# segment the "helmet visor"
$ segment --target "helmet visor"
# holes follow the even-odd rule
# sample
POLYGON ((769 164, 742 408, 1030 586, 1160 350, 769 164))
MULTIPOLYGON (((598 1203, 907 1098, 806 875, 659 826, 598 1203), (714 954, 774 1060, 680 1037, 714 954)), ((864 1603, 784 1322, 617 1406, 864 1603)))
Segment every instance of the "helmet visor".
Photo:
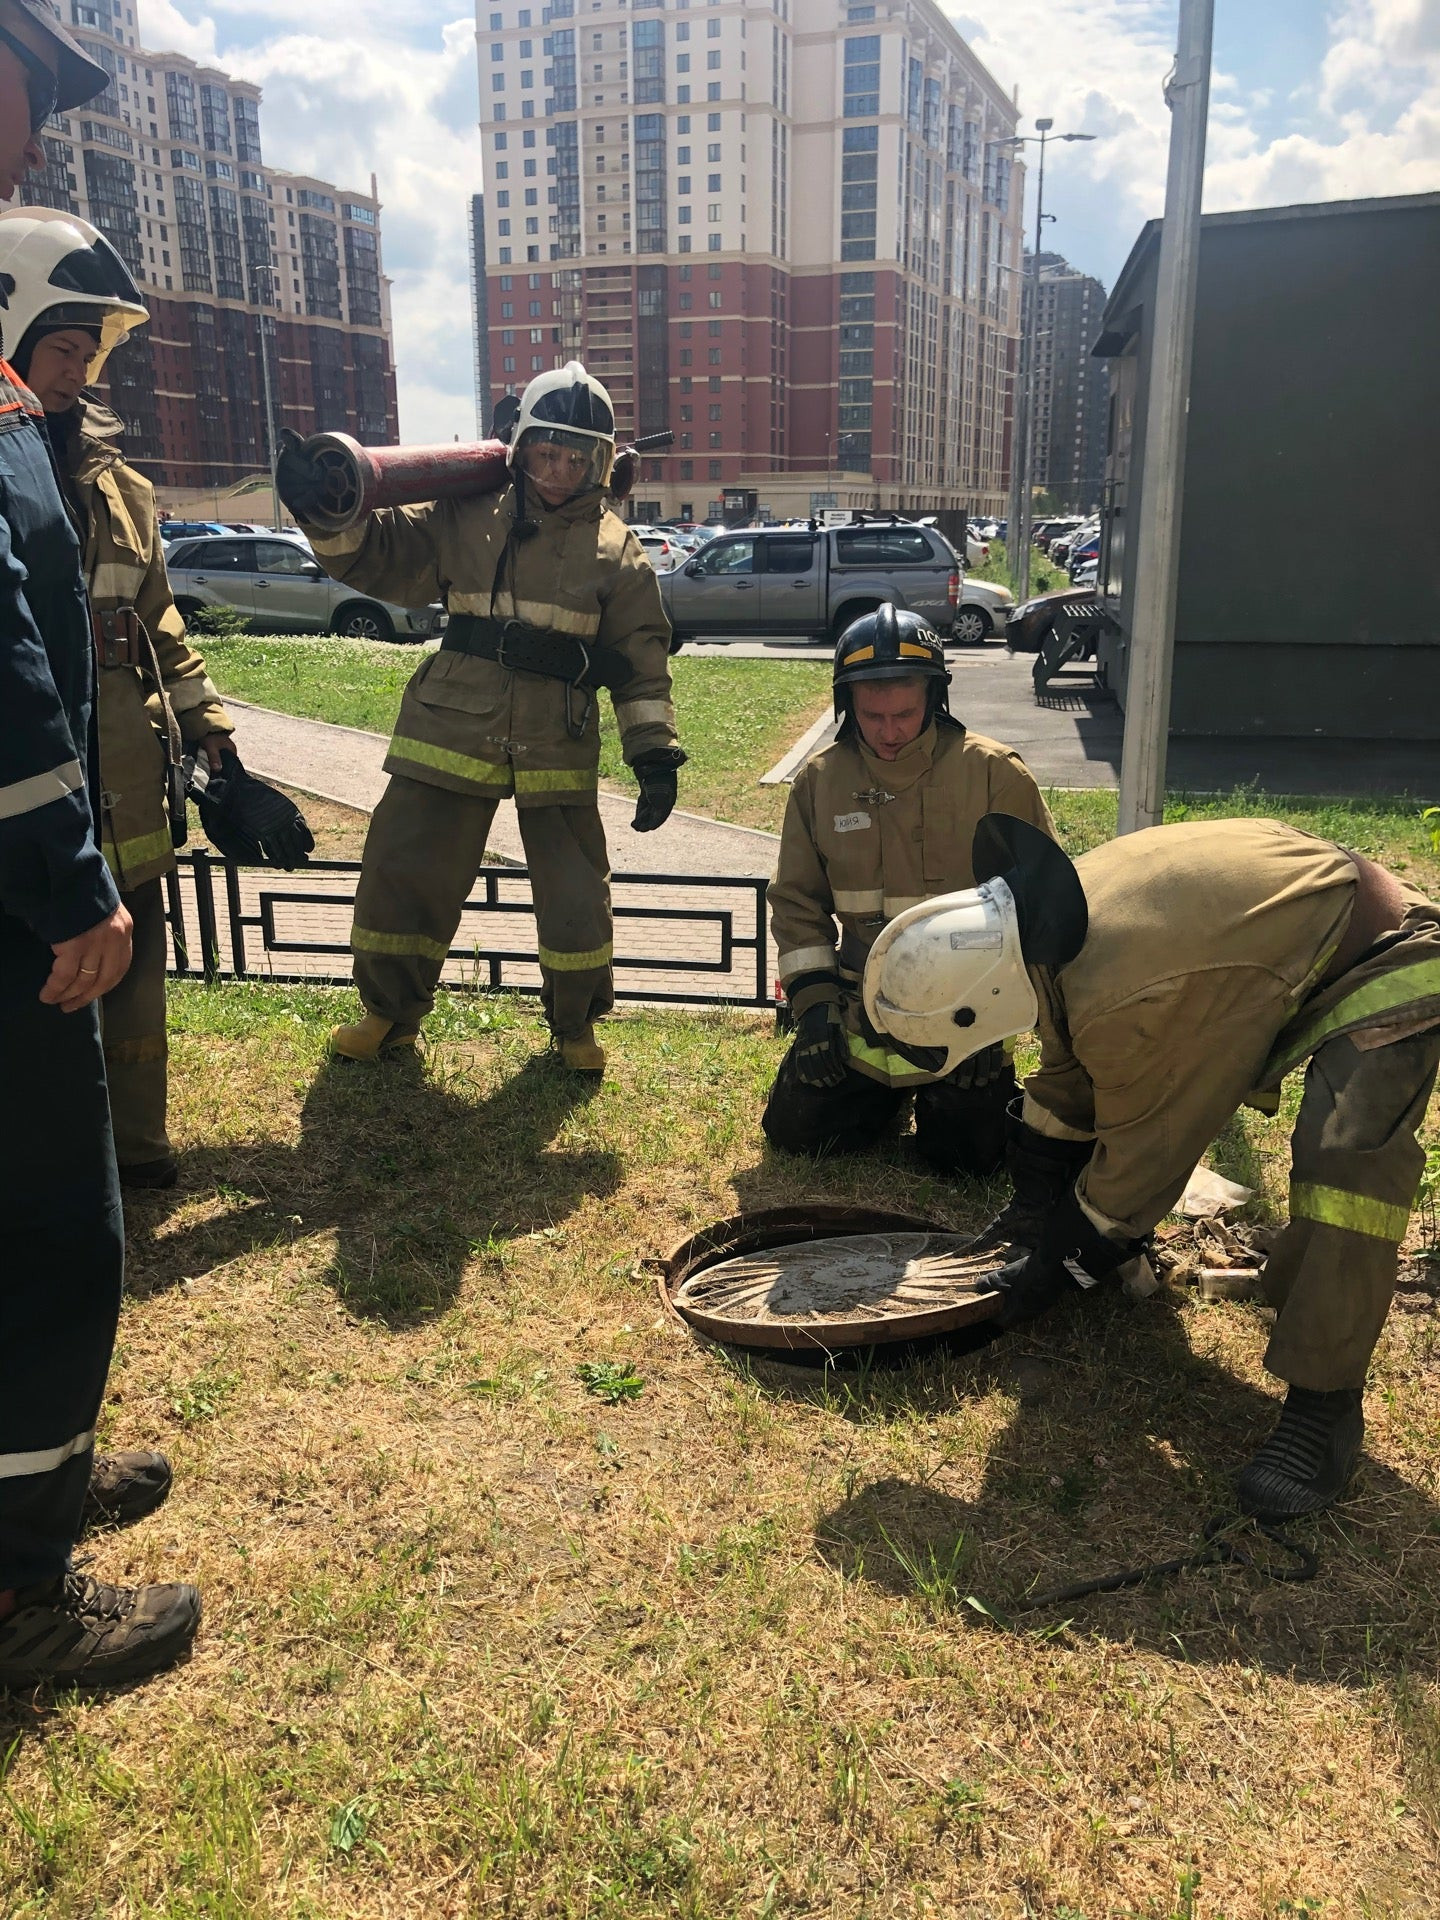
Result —
POLYGON ((573 495, 605 486, 609 480, 614 454, 613 442, 580 432, 539 426, 528 428, 521 437, 516 452, 524 473, 532 479, 554 485, 565 485, 573 495))

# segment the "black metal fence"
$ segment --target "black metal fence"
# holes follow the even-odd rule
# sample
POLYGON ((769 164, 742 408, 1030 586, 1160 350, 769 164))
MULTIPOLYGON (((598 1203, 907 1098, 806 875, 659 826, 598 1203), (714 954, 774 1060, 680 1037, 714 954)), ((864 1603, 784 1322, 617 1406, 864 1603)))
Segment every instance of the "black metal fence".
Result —
MULTIPOLYGON (((349 928, 359 862, 315 859, 296 872, 241 866, 198 849, 183 854, 166 882, 173 974, 181 978, 260 980, 282 984, 349 984, 349 928)), ((773 1004, 763 876, 619 873, 612 876, 617 1000, 768 1008, 773 1004)), ((441 979, 449 987, 535 993, 540 983, 528 873, 524 867, 486 866, 479 870, 441 979)))

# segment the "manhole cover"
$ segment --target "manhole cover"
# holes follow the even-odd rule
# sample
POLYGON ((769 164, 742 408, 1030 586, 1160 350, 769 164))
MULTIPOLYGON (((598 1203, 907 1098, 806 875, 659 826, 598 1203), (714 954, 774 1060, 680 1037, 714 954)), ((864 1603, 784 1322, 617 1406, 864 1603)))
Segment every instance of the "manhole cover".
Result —
POLYGON ((986 1282, 997 1266, 996 1253, 967 1254, 967 1237, 942 1231, 854 1233, 784 1244, 729 1257, 690 1273, 670 1296, 672 1305, 689 1323, 716 1338, 740 1344, 786 1347, 829 1347, 913 1339, 989 1318, 1000 1306, 1000 1297, 986 1282))

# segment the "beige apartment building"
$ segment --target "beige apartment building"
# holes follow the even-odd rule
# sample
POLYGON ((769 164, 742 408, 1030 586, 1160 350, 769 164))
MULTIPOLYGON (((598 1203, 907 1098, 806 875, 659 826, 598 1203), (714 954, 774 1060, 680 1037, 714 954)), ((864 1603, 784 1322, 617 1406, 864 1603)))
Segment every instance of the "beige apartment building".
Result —
POLYGON ((112 79, 104 94, 46 126, 47 170, 21 187, 21 201, 78 213, 104 232, 124 258, 150 309, 152 321, 108 361, 105 385, 129 429, 126 452, 154 481, 181 494, 222 487, 267 467, 262 319, 277 423, 304 432, 341 429, 372 443, 398 439, 388 283, 383 274, 377 185, 356 193, 265 165, 260 141, 260 88, 180 55, 145 49, 135 7, 126 0, 66 0, 60 17, 112 79))
POLYGON ((1017 109, 930 0, 554 0, 543 6, 479 0, 477 18, 485 192, 472 217, 480 412, 542 370, 579 356, 611 389, 623 435, 673 431, 674 449, 646 466, 634 513, 704 518, 748 505, 779 518, 827 505, 1003 513, 1020 314, 1022 172, 1011 159, 1017 109))

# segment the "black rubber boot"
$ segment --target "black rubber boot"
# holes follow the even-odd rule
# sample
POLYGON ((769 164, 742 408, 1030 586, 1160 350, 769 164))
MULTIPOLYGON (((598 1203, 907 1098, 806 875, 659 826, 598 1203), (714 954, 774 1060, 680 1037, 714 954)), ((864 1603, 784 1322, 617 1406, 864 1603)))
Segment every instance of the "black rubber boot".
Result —
POLYGON ((1242 1510, 1258 1519, 1293 1520, 1325 1509, 1341 1494, 1353 1472, 1364 1440, 1363 1389, 1341 1389, 1322 1392, 1291 1386, 1275 1431, 1238 1476, 1237 1493, 1242 1510))

